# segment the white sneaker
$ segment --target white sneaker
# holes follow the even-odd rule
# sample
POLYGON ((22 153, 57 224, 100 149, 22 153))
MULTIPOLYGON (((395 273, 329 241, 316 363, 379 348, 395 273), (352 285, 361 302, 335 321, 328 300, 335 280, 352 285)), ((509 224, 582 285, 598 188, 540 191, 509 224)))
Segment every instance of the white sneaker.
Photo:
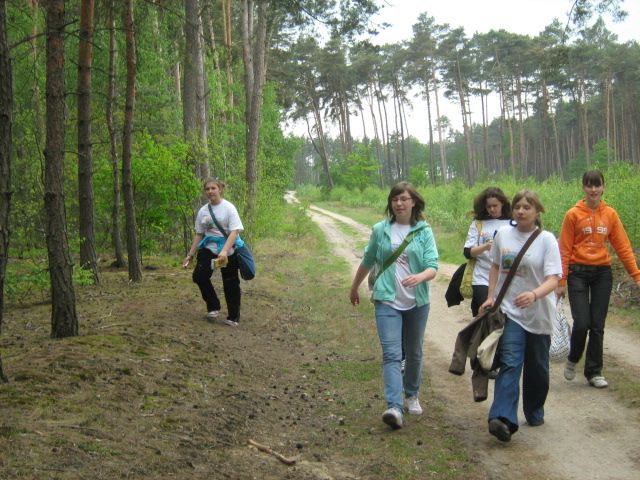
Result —
POLYGON ((389 426, 394 429, 398 429, 402 428, 403 424, 403 417, 402 412, 398 409, 393 407, 386 410, 383 414, 382 418, 383 422, 389 426))
POLYGON ((595 376, 589 379, 589 384, 594 387, 597 388, 604 388, 608 387, 608 383, 604 377, 602 376, 595 376))
POLYGON ((407 410, 409 414, 416 415, 420 415, 424 412, 420 404, 417 396, 411 396, 406 398, 407 410))
POLYGON ((233 327, 237 327, 239 326, 239 322, 230 319, 226 319, 222 322, 225 324, 233 327))
POLYGON ((566 380, 570 381, 574 379, 575 377, 575 369, 576 363, 567 360, 564 370, 564 376, 566 380))
POLYGON ((212 320, 216 319, 219 315, 219 310, 215 310, 208 312, 206 316, 208 318, 206 319, 212 320))

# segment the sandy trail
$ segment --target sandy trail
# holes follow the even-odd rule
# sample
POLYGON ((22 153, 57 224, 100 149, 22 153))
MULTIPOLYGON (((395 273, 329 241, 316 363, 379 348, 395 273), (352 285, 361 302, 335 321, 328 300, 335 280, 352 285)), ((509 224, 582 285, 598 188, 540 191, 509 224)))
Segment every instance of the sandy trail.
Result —
MULTIPOLYGON (((431 285, 431 306, 425 343, 425 366, 431 386, 446 407, 448 421, 458 432, 458 436, 470 446, 475 458, 485 466, 489 478, 576 479, 631 480, 640 478, 640 424, 638 412, 619 403, 612 389, 595 390, 579 374, 573 382, 566 381, 562 375, 563 363, 551 363, 551 385, 546 405, 545 426, 532 428, 525 424, 520 406, 521 427, 509 443, 503 444, 487 433, 487 413, 491 402, 473 403, 469 372, 460 377, 447 373, 457 332, 470 320, 470 309, 467 301, 456 307, 447 308, 444 295, 450 277, 457 266, 441 263, 438 275, 431 285)), ((340 231, 339 222, 347 224, 355 229, 364 241, 368 238, 371 228, 340 215, 312 206, 309 214, 334 246, 334 253, 346 259, 355 273, 363 253, 352 248, 353 240, 340 231)), ((624 364, 634 372, 640 373, 640 336, 632 332, 607 326, 604 352, 609 358, 624 364)), ((489 400, 494 395, 490 389, 489 400)))

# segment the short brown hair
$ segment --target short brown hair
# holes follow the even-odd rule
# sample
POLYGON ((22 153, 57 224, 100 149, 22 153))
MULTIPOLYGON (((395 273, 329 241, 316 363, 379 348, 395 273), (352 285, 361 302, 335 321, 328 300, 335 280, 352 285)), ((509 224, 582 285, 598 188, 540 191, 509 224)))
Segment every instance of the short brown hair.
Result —
POLYGON ((203 189, 206 188, 207 184, 212 183, 214 183, 218 185, 220 192, 224 191, 226 185, 223 181, 216 177, 209 177, 204 180, 203 185, 203 189))
MULTIPOLYGON (((514 210, 515 206, 520 200, 524 199, 537 210, 538 213, 544 213, 545 211, 544 207, 538 195, 534 192, 530 190, 522 190, 515 194, 512 200, 511 207, 512 211, 514 210)), ((539 216, 537 216, 535 224, 540 228, 542 228, 542 223, 539 216)))
POLYGON ((589 170, 584 173, 582 179, 582 186, 604 186, 605 182, 604 177, 601 171, 597 170, 589 170))

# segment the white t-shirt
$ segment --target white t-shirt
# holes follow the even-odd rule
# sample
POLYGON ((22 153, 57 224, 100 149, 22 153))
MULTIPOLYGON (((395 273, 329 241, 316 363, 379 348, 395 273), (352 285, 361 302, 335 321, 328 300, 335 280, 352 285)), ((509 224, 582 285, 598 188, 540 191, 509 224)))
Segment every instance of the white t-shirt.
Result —
MULTIPOLYGON (((393 302, 388 302, 388 304, 397 310, 408 310, 412 308, 416 305, 415 291, 415 287, 406 287, 402 285, 402 280, 411 274, 406 248, 395 261, 396 296, 393 302)), ((411 225, 403 225, 395 222, 391 224, 391 247, 394 252, 397 249, 407 236, 411 229, 411 225)))
MULTIPOLYGON (((479 245, 483 245, 493 240, 499 229, 510 226, 510 219, 488 219, 484 220, 474 220, 469 228, 467 238, 463 248, 471 248, 479 245), (478 223, 480 223, 480 231, 478 231, 478 223)), ((472 278, 472 285, 483 285, 488 286, 489 282, 489 271, 492 263, 489 249, 477 256, 472 278)))
MULTIPOLYGON (((553 318, 556 314, 556 298, 553 292, 537 300, 529 307, 522 309, 514 305, 515 298, 521 293, 533 290, 543 283, 545 277, 551 275, 562 277, 562 264, 558 244, 554 235, 547 231, 542 231, 529 247, 522 260, 500 306, 501 311, 527 331, 536 334, 551 334, 553 318)), ((500 271, 495 293, 497 295, 516 256, 532 232, 521 233, 516 227, 499 229, 490 252, 494 264, 500 266, 500 271)))
MULTIPOLYGON (((232 230, 243 230, 243 225, 236 208, 233 204, 225 199, 216 205, 210 205, 217 221, 225 230, 228 236, 232 230)), ((195 229, 196 233, 206 236, 225 237, 219 230, 213 221, 210 214, 208 204, 204 204, 198 212, 195 223, 195 229)), ((215 242, 210 242, 205 246, 215 254, 218 254, 218 244, 215 242)), ((228 253, 231 255, 235 252, 232 247, 228 253)))

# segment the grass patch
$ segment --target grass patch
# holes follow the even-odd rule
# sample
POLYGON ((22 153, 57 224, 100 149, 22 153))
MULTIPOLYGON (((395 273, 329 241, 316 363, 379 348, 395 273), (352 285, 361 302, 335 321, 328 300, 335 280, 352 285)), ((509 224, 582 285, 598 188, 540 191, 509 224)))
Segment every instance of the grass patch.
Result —
MULTIPOLYGON (((427 211, 427 221, 432 227, 439 255, 439 260, 446 263, 460 264, 466 261, 462 254, 464 243, 466 236, 466 230, 462 233, 453 231, 448 231, 429 220, 427 211)), ((372 226, 379 221, 384 218, 384 211, 379 212, 375 209, 371 207, 347 207, 337 202, 323 201, 314 203, 319 207, 348 217, 366 226, 372 226)), ((340 224, 341 230, 350 235, 356 237, 355 232, 352 228, 344 224, 340 224)), ((363 249, 366 243, 362 243, 357 245, 363 249)))
POLYGON ((417 479, 436 474, 440 478, 473 478, 476 473, 462 444, 445 429, 438 427, 445 423, 435 392, 431 391, 427 381, 423 384, 426 414, 418 419, 411 418, 410 425, 397 436, 382 424, 380 416, 385 407, 382 388, 381 353, 376 331, 372 305, 366 301, 356 308, 348 302, 349 277, 345 277, 345 261, 327 256, 325 266, 319 267, 308 251, 326 249, 316 226, 309 225, 311 237, 305 240, 303 249, 301 243, 283 247, 291 252, 292 258, 281 263, 281 267, 292 275, 302 270, 305 275, 296 277, 299 288, 285 291, 285 296, 295 293, 294 313, 306 315, 298 330, 301 338, 320 345, 325 353, 319 362, 305 364, 308 374, 323 378, 330 387, 318 393, 331 399, 330 405, 339 405, 338 425, 335 431, 343 431, 348 440, 340 443, 341 452, 353 462, 365 462, 377 472, 375 478, 417 479))

